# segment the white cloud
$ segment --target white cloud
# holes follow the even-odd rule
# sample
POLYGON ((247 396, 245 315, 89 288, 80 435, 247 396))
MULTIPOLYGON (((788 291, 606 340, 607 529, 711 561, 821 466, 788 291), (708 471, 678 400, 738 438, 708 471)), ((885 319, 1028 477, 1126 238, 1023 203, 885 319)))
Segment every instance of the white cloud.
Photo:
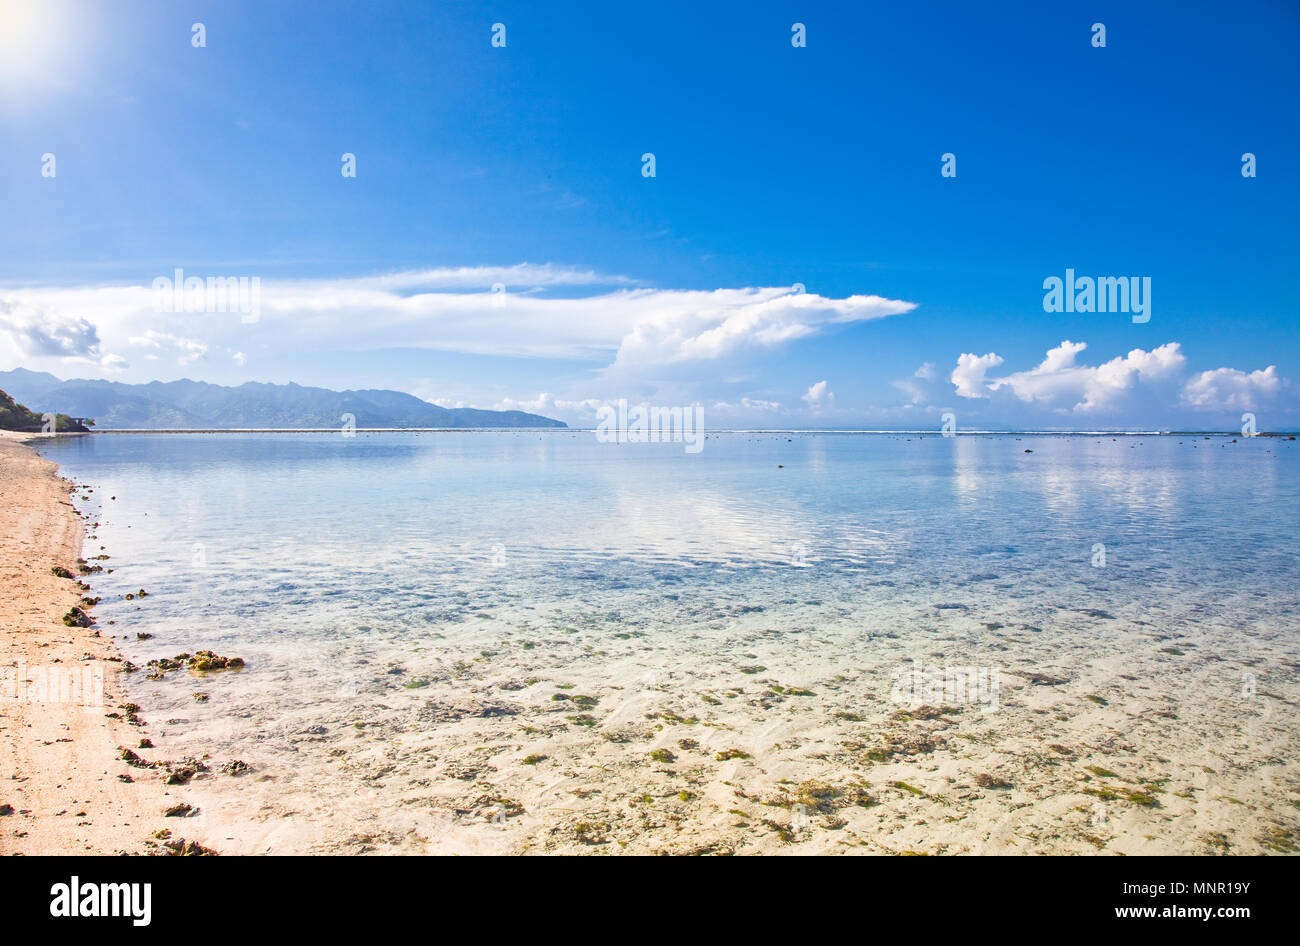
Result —
POLYGON ((491 409, 496 410, 517 410, 554 417, 568 421, 572 418, 593 419, 599 407, 608 402, 592 398, 574 400, 554 397, 551 393, 542 392, 535 398, 528 400, 521 400, 507 397, 494 404, 491 409))
POLYGON ((1201 409, 1238 410, 1249 410, 1257 407, 1261 400, 1277 393, 1289 383, 1279 376, 1275 366, 1271 365, 1265 369, 1248 372, 1226 367, 1201 372, 1188 381, 1183 390, 1182 401, 1185 405, 1201 409))
MULTIPOLYGON (((120 350, 166 336, 241 351, 255 338, 262 361, 306 351, 367 351, 408 348, 491 355, 603 361, 607 376, 625 378, 654 367, 716 359, 749 348, 769 348, 823 331, 828 326, 866 321, 912 310, 916 304, 867 295, 829 298, 784 287, 693 290, 633 288, 633 280, 583 269, 525 263, 513 266, 430 269, 348 279, 308 280, 260 280, 260 318, 246 324, 238 313, 157 312, 151 285, 0 290, 0 303, 41 310, 47 323, 72 324, 89 336, 68 346, 85 349, 101 339, 104 350, 120 350)), ((57 357, 61 349, 46 343, 42 351, 57 357)))
POLYGON ((891 386, 908 396, 910 404, 904 406, 919 406, 927 403, 933 386, 928 382, 933 382, 938 379, 938 373, 934 362, 926 362, 918 367, 911 378, 895 380, 890 382, 891 386), (928 383, 922 384, 912 378, 928 383))
MULTIPOLYGON (((959 395, 970 398, 988 398, 993 392, 1007 391, 1024 404, 1038 404, 1054 410, 1083 414, 1116 410, 1125 406, 1126 398, 1141 385, 1164 387, 1166 405, 1172 399, 1173 387, 1181 378, 1187 361, 1178 342, 1168 342, 1148 351, 1139 348, 1098 365, 1079 364, 1078 357, 1087 348, 1086 344, 1065 340, 1049 351, 1037 367, 998 378, 987 378, 988 371, 1004 361, 994 353, 981 356, 961 354, 951 379, 959 395)), ((1185 407, 1208 410, 1250 409, 1288 385, 1274 366, 1250 372, 1224 367, 1200 372, 1182 385, 1180 403, 1185 407)), ((905 390, 905 382, 895 382, 895 386, 905 390)))
POLYGON ((709 291, 637 291, 621 293, 620 303, 640 311, 635 321, 619 343, 611 373, 625 368, 715 359, 745 348, 773 347, 818 333, 828 326, 873 320, 911 311, 916 303, 859 295, 833 299, 810 293, 797 293, 781 288, 722 289, 709 291))
POLYGON ((9 338, 14 353, 37 359, 43 358, 66 360, 86 364, 96 364, 108 370, 118 370, 126 366, 125 358, 115 355, 105 356, 101 350, 101 339, 96 325, 76 312, 51 312, 47 308, 29 300, 0 298, 0 334, 9 338))
POLYGON ((743 417, 757 413, 783 413, 783 405, 779 402, 742 396, 737 402, 718 400, 713 402, 710 409, 724 415, 735 417, 743 417))
POLYGON ((909 396, 911 405, 918 405, 924 403, 926 399, 925 394, 921 387, 913 381, 906 379, 892 381, 891 385, 905 394, 909 396))
POLYGON ((1079 365, 1076 356, 1087 348, 1086 344, 1066 340, 1050 351, 1036 368, 991 381, 987 386, 992 392, 1008 387, 1022 402, 1046 402, 1073 401, 1071 411, 1088 412, 1112 407, 1122 394, 1130 389, 1140 380, 1146 382, 1164 380, 1177 374, 1186 362, 1178 343, 1167 343, 1148 352, 1138 348, 1098 366, 1079 365))
POLYGON ((237 351, 232 353, 232 359, 237 365, 242 366, 246 363, 246 355, 242 352, 237 351))
POLYGON ((206 355, 208 348, 207 344, 198 340, 156 331, 151 329, 138 336, 134 336, 127 340, 129 344, 136 347, 159 352, 174 354, 178 363, 182 365, 190 363, 206 355))
POLYGON ((521 263, 508 266, 440 267, 401 271, 380 275, 332 280, 309 280, 285 282, 287 286, 309 289, 330 286, 348 289, 362 289, 384 291, 423 290, 452 291, 490 290, 499 283, 507 292, 530 291, 555 287, 633 285, 636 281, 620 275, 603 275, 589 269, 542 264, 521 263))
POLYGON ((978 356, 971 353, 964 353, 959 356, 957 364, 950 377, 958 395, 968 398, 985 398, 989 396, 984 387, 984 380, 988 370, 1003 363, 1002 357, 994 353, 978 356))
POLYGON ((834 394, 829 389, 827 381, 822 380, 810 386, 802 398, 811 407, 816 409, 834 400, 834 394))

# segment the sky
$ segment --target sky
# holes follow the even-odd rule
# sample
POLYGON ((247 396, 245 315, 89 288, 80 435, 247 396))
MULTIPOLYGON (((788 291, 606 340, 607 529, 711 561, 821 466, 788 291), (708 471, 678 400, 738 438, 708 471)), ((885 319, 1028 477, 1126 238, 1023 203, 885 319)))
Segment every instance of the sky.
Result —
POLYGON ((248 2, 5 0, 0 3, 0 366, 133 382, 185 378, 403 390, 444 406, 526 409, 589 427, 600 403, 702 404, 707 427, 933 429, 952 413, 958 429, 1237 429, 1249 411, 1262 431, 1300 427, 1300 341, 1296 297, 1300 236, 1300 4, 1290 0, 1226 3, 881 4, 815 3, 248 2), (1046 311, 1045 296, 1070 271, 1078 278, 1136 277, 1145 311, 1046 311), (182 276, 247 280, 245 296, 187 307, 157 282, 182 276))

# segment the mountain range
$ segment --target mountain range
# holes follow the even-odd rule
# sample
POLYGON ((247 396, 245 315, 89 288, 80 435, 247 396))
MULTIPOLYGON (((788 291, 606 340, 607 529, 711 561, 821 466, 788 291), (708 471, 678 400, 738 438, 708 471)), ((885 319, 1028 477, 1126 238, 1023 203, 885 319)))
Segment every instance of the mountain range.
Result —
POLYGON ((187 380, 133 384, 94 379, 63 380, 51 374, 18 368, 0 372, 0 389, 38 413, 51 412, 94 419, 96 429, 226 429, 259 428, 339 428, 346 422, 343 415, 351 414, 356 427, 397 428, 564 428, 566 423, 521 411, 494 411, 469 408, 443 408, 405 393, 389 390, 338 391, 297 385, 250 382, 234 387, 187 380))

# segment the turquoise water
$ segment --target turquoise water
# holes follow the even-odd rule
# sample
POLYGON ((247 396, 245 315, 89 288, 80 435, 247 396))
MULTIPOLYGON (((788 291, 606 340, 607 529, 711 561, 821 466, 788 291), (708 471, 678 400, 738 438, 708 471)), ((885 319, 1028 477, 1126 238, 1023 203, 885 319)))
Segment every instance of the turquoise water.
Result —
POLYGON ((1296 627, 1300 464, 1296 442, 1259 438, 850 435, 846 434, 717 434, 694 456, 677 445, 599 444, 590 432, 529 432, 334 434, 107 435, 62 439, 41 448, 70 477, 95 488, 80 505, 99 525, 85 557, 104 546, 112 573, 93 576, 99 619, 124 625, 126 654, 136 662, 206 647, 269 665, 318 666, 346 676, 348 660, 432 631, 472 635, 478 622, 526 612, 552 622, 670 634, 679 622, 743 607, 801 627, 830 620, 855 620, 870 632, 921 633, 936 608, 1062 632, 1090 628, 1089 610, 1173 630, 1257 625, 1271 631, 1296 627), (151 592, 146 603, 123 600, 140 587, 151 592))
MULTIPOLYGON (((645 785, 645 753, 687 731, 701 744, 698 795, 711 785, 717 800, 690 802, 688 826, 726 822, 737 762, 716 762, 714 752, 741 744, 753 757, 753 778, 841 778, 864 762, 844 763, 842 745, 866 744, 896 725, 890 675, 907 660, 986 669, 1002 679, 1001 709, 978 708, 958 717, 976 745, 1020 745, 999 763, 1010 766, 1041 741, 1089 745, 1102 766, 1135 732, 1134 751, 1198 761, 1171 770, 1186 779, 1231 757, 1240 776, 1212 792, 1279 807, 1285 799, 1266 762, 1292 757, 1291 714, 1271 714, 1252 694, 1292 692, 1296 665, 1300 453, 1292 440, 1163 436, 962 436, 712 433, 698 455, 674 445, 600 444, 590 431, 441 433, 106 435, 60 439, 40 446, 81 489, 75 501, 93 525, 83 555, 109 554, 91 581, 99 626, 134 664, 206 648, 249 662, 241 673, 125 677, 162 752, 249 761, 256 776, 197 781, 186 797, 221 815, 209 839, 232 850, 520 850, 566 832, 576 790, 603 773, 582 817, 621 820, 645 785), (464 821, 488 791, 522 799, 528 813, 494 835, 491 820, 464 821), (482 720, 465 700, 510 702, 521 715, 482 720), (562 699, 570 690, 598 698, 587 722, 562 699), (773 686, 809 688, 810 696, 785 702, 773 686), (531 751, 553 761, 537 768, 520 762, 531 751), (1042 673, 1062 685, 1030 685, 1042 673)), ((956 745, 876 778, 935 778, 973 764, 956 745)), ((898 830, 902 849, 925 837, 926 817, 883 807, 897 824, 863 814, 862 839, 898 830)), ((1200 812, 1159 850, 1190 851, 1219 815, 1200 812)), ((1032 779, 1052 777, 1020 802, 1073 791, 1070 768, 1035 767, 1032 779)), ((1048 838, 1068 829, 1046 801, 1032 812, 1048 838)), ((1135 823, 1125 837, 1138 846, 1166 829, 1135 823)), ((627 825, 629 851, 663 836, 627 825)), ((981 850, 983 836, 972 828, 956 849, 981 850)), ((1019 807, 996 823, 1018 825, 1031 815, 1019 807)), ((1000 803, 975 800, 980 825, 1000 803)), ((736 846, 753 834, 727 827, 736 846)))
POLYGON ((1295 606, 1300 453, 1289 440, 1172 437, 943 437, 914 435, 714 434, 696 456, 675 445, 601 444, 586 432, 477 433, 106 435, 58 440, 40 448, 71 478, 96 488, 81 508, 102 522, 86 557, 105 545, 114 574, 95 576, 103 620, 137 613, 116 595, 145 586, 152 596, 134 622, 202 621, 222 645, 256 648, 267 632, 306 638, 352 633, 352 614, 373 612, 397 624, 455 619, 520 594, 536 605, 688 600, 715 595, 774 606, 790 594, 847 599, 914 595, 940 602, 973 594, 1012 593, 1031 607, 1036 594, 1065 594, 1077 605, 1111 611, 1176 602, 1180 608, 1265 602, 1282 617, 1295 606), (1098 544, 1105 546, 1105 567, 1093 567, 1098 544))

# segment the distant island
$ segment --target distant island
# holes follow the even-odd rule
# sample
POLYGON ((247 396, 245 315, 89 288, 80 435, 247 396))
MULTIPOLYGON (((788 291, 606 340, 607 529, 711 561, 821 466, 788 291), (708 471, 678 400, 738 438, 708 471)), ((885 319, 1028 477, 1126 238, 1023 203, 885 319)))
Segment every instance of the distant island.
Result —
POLYGON ((187 380, 130 384, 93 379, 63 380, 51 374, 18 368, 0 373, 0 387, 14 395, 8 402, 16 420, 29 424, 28 415, 35 418, 35 430, 41 430, 41 412, 53 412, 70 422, 75 418, 94 418, 97 429, 316 429, 341 427, 347 414, 358 428, 565 428, 565 422, 525 412, 440 407, 409 394, 388 390, 337 391, 294 384, 247 383, 234 387, 187 380), (14 404, 14 398, 30 407, 31 411, 14 404))
MULTIPOLYGON (((46 427, 44 416, 18 403, 5 390, 0 390, 0 430, 27 432, 42 432, 46 427)), ((87 432, 94 421, 59 413, 55 417, 54 428, 56 432, 87 432)))

